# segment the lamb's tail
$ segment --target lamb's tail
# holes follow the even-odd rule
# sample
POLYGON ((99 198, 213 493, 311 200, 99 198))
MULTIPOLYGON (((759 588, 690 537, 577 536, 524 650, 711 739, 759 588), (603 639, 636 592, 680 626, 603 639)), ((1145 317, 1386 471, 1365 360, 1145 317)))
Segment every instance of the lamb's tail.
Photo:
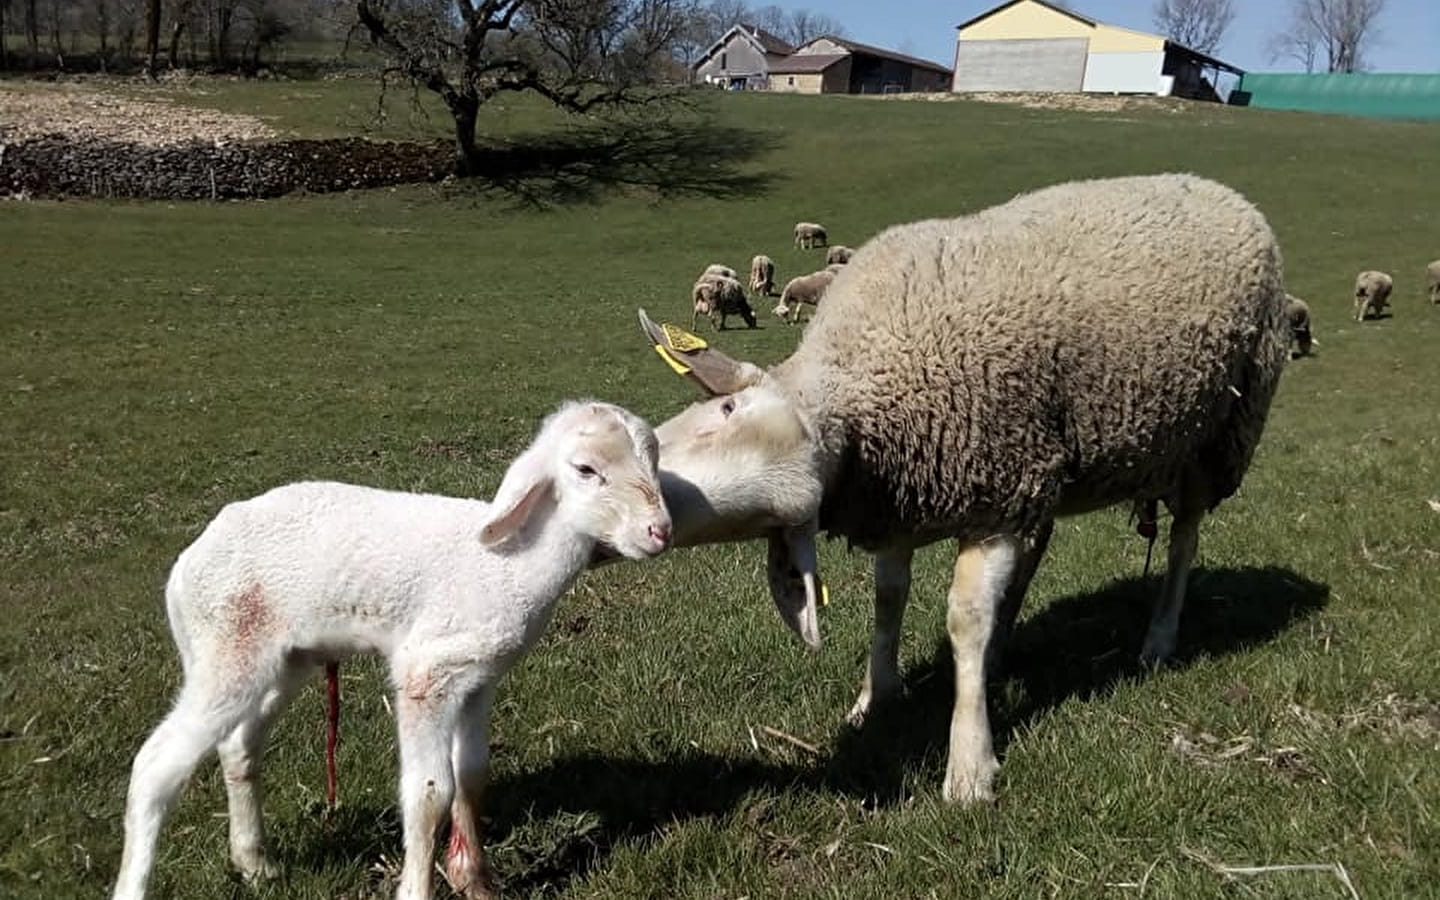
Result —
POLYGON ((338 783, 336 760, 336 750, 338 743, 338 737, 340 706, 340 698, 338 672, 338 663, 330 662, 325 665, 325 674, 327 685, 327 728, 326 743, 327 807, 332 813, 336 807, 338 783))

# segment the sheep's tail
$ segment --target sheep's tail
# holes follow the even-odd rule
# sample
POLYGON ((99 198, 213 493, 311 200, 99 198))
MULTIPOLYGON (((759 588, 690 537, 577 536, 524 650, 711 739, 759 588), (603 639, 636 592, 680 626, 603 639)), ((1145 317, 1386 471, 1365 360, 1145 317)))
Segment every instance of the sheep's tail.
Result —
POLYGON ((338 673, 338 663, 330 662, 325 665, 325 674, 327 687, 326 773, 327 777, 326 794, 328 811, 333 812, 336 806, 338 782, 336 759, 336 749, 338 745, 338 737, 340 706, 340 697, 338 673))

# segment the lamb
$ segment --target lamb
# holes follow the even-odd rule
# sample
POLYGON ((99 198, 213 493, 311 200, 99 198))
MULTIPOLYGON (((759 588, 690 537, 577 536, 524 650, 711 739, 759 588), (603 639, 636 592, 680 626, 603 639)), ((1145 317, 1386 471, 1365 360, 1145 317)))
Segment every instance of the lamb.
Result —
POLYGON ((827 250, 826 261, 827 265, 840 264, 847 264, 850 260, 854 251, 850 248, 843 245, 833 245, 827 250))
POLYGON ((1355 284, 1355 320, 1359 322, 1364 320, 1366 316, 1372 314, 1378 317, 1388 305, 1393 286, 1393 278, 1388 274, 1380 271, 1369 270, 1361 272, 1357 277, 1355 284))
POLYGON ((231 860, 247 879, 277 874, 263 846, 259 774, 265 731, 314 668, 360 652, 380 652, 389 663, 399 735, 405 856, 397 897, 407 900, 432 897, 432 860, 437 829, 448 816, 451 826, 444 876, 459 896, 490 899, 494 890, 479 833, 480 804, 488 763, 487 728, 496 684, 539 638, 559 598, 597 553, 616 553, 635 559, 657 555, 669 544, 671 522, 658 490, 656 437, 645 422, 620 407, 593 402, 566 404, 546 420, 534 442, 508 469, 492 502, 316 482, 291 484, 224 508, 175 563, 166 586, 167 610, 184 671, 184 683, 172 710, 135 757, 125 816, 125 846, 114 899, 135 900, 144 894, 162 821, 196 764, 213 747, 220 755, 228 793, 231 860))
POLYGON ((799 321, 800 308, 804 305, 817 306, 837 274, 829 268, 791 279, 782 291, 780 302, 774 309, 774 313, 783 320, 792 324, 799 321))
POLYGON ((1056 517, 1114 505, 1163 500, 1172 512, 1167 571, 1140 654, 1155 665, 1171 655, 1202 517, 1239 487, 1257 445, 1288 353, 1281 253, 1265 218, 1237 192, 1192 175, 1167 174, 1072 183, 1047 187, 971 216, 891 227, 867 243, 830 289, 793 355, 768 370, 727 357, 712 346, 676 348, 641 310, 642 326, 711 398, 658 425, 662 484, 675 525, 675 546, 767 537, 770 592, 784 622, 812 647, 818 647, 816 534, 822 530, 875 553, 875 625, 866 677, 849 719, 860 726, 876 703, 899 691, 898 642, 916 548, 951 537, 959 544, 946 622, 955 662, 955 696, 943 797, 970 803, 990 798, 996 768, 986 710, 985 680, 1046 546, 1056 517), (1052 277, 1056 258, 1067 260, 1064 282, 1052 277))
POLYGON ((794 246, 803 249, 826 246, 828 243, 826 229, 821 224, 806 222, 798 222, 794 228, 794 246))
POLYGON ((699 277, 701 278, 712 276, 722 276, 727 278, 736 279, 737 275, 735 270, 722 264, 709 264, 699 277))
POLYGON ((741 285, 735 278, 712 274, 703 276, 693 285, 692 296, 693 306, 691 327, 692 331, 700 314, 708 316, 717 330, 724 330, 726 316, 739 314, 750 328, 757 327, 757 320, 741 285))
POLYGON ((751 260, 749 287, 752 293, 764 296, 772 296, 774 288, 774 276, 775 268, 772 259, 766 255, 757 255, 751 260))
POLYGON ((1427 280, 1429 300, 1433 303, 1440 304, 1440 260, 1431 261, 1427 266, 1427 280))
POLYGON ((1286 315, 1290 330, 1292 346, 1292 356, 1306 356, 1310 354, 1313 342, 1311 330, 1311 313, 1308 305, 1304 300, 1286 293, 1286 315))

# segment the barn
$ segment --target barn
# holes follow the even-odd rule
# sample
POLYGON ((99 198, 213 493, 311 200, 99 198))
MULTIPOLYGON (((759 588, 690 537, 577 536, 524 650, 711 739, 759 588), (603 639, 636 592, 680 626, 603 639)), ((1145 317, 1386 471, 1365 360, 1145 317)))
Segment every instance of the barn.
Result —
POLYGON ((760 27, 748 24, 740 24, 729 29, 702 54, 692 67, 694 80, 702 83, 720 86, 728 90, 762 90, 766 88, 772 66, 792 53, 795 48, 780 38, 760 27))
POLYGON ((951 81, 951 71, 937 63, 834 36, 821 36, 801 45, 794 53, 770 67, 770 90, 780 92, 869 94, 946 91, 951 81))
POLYGON ((958 25, 953 90, 960 92, 997 91, 1086 92, 1172 96, 1221 101, 1243 70, 1157 35, 1102 23, 1043 0, 1011 0, 958 25))

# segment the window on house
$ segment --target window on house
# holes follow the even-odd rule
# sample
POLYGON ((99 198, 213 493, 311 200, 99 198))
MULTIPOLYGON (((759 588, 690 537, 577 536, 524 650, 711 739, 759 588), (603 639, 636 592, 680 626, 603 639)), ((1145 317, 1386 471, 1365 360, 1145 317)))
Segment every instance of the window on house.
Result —
POLYGON ((787 85, 792 86, 796 83, 793 76, 787 76, 787 85))
POLYGON ((720 60, 720 65, 722 69, 728 69, 727 58, 728 54, 723 51, 720 60))

